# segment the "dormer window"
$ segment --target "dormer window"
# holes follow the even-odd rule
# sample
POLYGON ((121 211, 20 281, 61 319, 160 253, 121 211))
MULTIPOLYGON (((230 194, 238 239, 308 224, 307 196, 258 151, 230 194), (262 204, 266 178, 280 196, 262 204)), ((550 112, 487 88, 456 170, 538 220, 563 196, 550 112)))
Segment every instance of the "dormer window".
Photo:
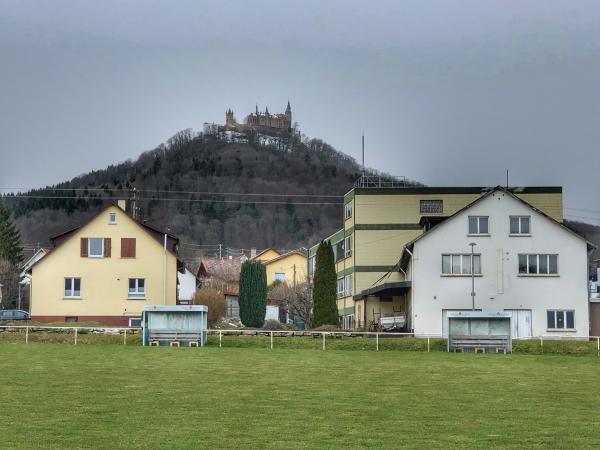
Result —
POLYGON ((117 220, 116 213, 109 213, 109 224, 116 224, 117 222, 117 220))

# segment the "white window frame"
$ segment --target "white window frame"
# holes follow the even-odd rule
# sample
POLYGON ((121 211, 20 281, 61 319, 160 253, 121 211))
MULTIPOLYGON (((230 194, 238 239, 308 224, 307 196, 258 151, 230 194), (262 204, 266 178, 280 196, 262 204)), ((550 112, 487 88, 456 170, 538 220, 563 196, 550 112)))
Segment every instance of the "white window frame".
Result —
POLYGON ((488 236, 490 235, 489 228, 489 216, 468 216, 468 235, 471 236, 488 236), (487 231, 485 232, 481 232, 481 224, 483 218, 487 221, 487 231), (472 218, 473 219, 475 219, 476 223, 476 232, 472 232, 470 227, 472 218))
POLYGON ((350 236, 346 236, 344 240, 344 257, 350 257, 352 254, 352 235, 348 235, 350 236))
POLYGON ((308 271, 309 275, 313 275, 315 270, 315 266, 316 258, 315 256, 312 256, 308 258, 308 271))
POLYGON ((88 257, 91 258, 103 258, 104 256, 104 238, 88 238, 88 257), (101 242, 101 251, 100 255, 94 254, 96 255, 92 255, 91 248, 91 244, 92 240, 100 240, 101 242))
POLYGON ((65 277, 63 281, 63 290, 64 298, 69 299, 80 299, 81 297, 81 278, 79 277, 65 277), (75 280, 79 280, 79 295, 75 295, 75 280), (70 280, 70 289, 71 290, 67 291, 66 286, 66 280, 70 280))
POLYGON ((139 327, 143 326, 141 324, 142 318, 140 317, 130 317, 128 320, 128 326, 131 327, 139 327), (138 325, 132 325, 132 321, 138 321, 141 323, 138 325))
POLYGON ((509 218, 509 236, 531 236, 531 216, 523 215, 510 215, 509 218), (518 232, 512 232, 511 227, 511 223, 513 219, 518 219, 518 232), (527 233, 522 232, 523 226, 522 222, 524 218, 528 220, 528 227, 529 229, 527 233))
POLYGON ((129 278, 128 281, 128 298, 131 299, 140 299, 145 298, 146 294, 145 287, 146 283, 144 278, 129 278), (130 286, 132 280, 135 280, 135 286, 133 292, 131 287, 130 286), (139 281, 141 280, 143 281, 143 285, 142 287, 140 292, 140 290, 139 281))
POLYGON ((274 277, 274 281, 277 282, 284 283, 286 280, 286 273, 284 272, 275 272, 274 277), (279 276, 281 277, 278 277, 279 276))
POLYGON ((550 276, 550 277, 559 275, 559 255, 554 253, 544 254, 525 254, 519 253, 517 259, 517 271, 519 276, 534 276, 532 277, 540 276, 538 277, 550 276), (556 272, 550 272, 550 257, 556 257, 556 272), (546 261, 546 266, 547 272, 543 273, 540 273, 540 261, 543 257, 546 261), (521 272, 520 268, 521 266, 521 257, 526 257, 526 272, 521 272), (536 272, 531 273, 530 270, 531 265, 530 261, 535 259, 536 272))
POLYGON ((111 225, 115 225, 117 222, 117 217, 116 213, 112 212, 110 213, 109 214, 109 219, 108 223, 111 225))
POLYGON ((344 208, 344 219, 347 220, 351 218, 353 213, 352 201, 351 201, 347 203, 344 208))
POLYGON ((572 331, 576 330, 575 325, 575 310, 569 309, 548 309, 546 314, 547 326, 547 330, 558 331, 572 331), (557 313, 563 313, 563 320, 564 328, 557 327, 558 322, 557 319, 557 313), (554 313, 554 326, 550 328, 548 321, 548 313, 554 313), (568 322, 567 317, 567 313, 572 313, 573 317, 573 327, 567 327, 568 322))
POLYGON ((343 277, 341 277, 337 279, 337 298, 343 298, 345 293, 345 278, 343 277))
POLYGON ((352 274, 351 274, 344 276, 344 296, 351 296, 352 294, 352 274))
MULTIPOLYGON (((471 257, 471 253, 452 254, 448 253, 444 253, 442 256, 442 260, 441 275, 446 277, 459 276, 471 276, 471 263, 470 261, 471 257), (450 257, 450 272, 444 272, 444 257, 450 257), (455 258, 458 258, 459 261, 460 273, 454 273, 453 271, 455 258), (464 267, 463 261, 465 256, 468 258, 469 262, 467 267, 464 267)), ((479 271, 475 272, 475 276, 482 276, 482 272, 481 253, 474 253, 473 256, 479 259, 479 271)), ((474 267, 475 265, 475 261, 473 261, 474 267)))

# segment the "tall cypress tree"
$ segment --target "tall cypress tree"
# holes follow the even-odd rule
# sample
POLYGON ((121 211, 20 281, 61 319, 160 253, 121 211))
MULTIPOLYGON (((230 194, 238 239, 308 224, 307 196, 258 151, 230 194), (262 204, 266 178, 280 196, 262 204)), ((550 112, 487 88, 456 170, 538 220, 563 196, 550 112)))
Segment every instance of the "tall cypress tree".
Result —
POLYGON ((239 295, 239 303, 240 319, 245 326, 250 327, 259 328, 263 326, 266 313, 267 293, 266 268, 260 261, 248 260, 242 264, 239 285, 240 290, 239 295))
POLYGON ((314 279, 313 298, 314 317, 313 322, 313 327, 318 327, 324 325, 339 325, 339 319, 336 301, 337 285, 337 278, 333 250, 331 243, 327 241, 322 241, 319 246, 316 256, 316 263, 314 279))
POLYGON ((10 212, 6 206, 0 200, 0 258, 5 260, 16 266, 23 260, 23 250, 20 243, 20 234, 16 227, 10 218, 10 212))

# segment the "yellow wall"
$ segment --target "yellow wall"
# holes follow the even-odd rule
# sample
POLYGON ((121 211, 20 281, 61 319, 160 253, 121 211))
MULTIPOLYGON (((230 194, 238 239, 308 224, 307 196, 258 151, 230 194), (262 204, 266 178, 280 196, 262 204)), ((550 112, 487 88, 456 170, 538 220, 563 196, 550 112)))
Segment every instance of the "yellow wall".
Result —
POLYGON ((307 281, 307 257, 296 253, 294 253, 270 263, 269 262, 265 263, 267 275, 267 284, 270 285, 275 281, 275 273, 285 273, 285 282, 291 286, 294 282, 294 272, 296 277, 295 282, 300 283, 307 281))
MULTIPOLYGON (((82 228, 32 268, 32 295, 31 316, 139 316, 143 305, 163 304, 163 266, 164 250, 161 244, 117 207, 111 207, 103 212, 82 228), (92 258, 80 257, 80 241, 82 237, 92 237, 111 238, 111 258, 92 258), (81 278, 81 299, 64 299, 64 277, 81 278), (128 299, 128 278, 145 278, 145 299, 128 299), (121 258, 121 237, 136 238, 136 258, 121 258), (117 213, 117 222, 114 226, 108 223, 109 212, 117 213)), ((167 304, 174 305, 176 301, 176 257, 167 251, 167 304)))

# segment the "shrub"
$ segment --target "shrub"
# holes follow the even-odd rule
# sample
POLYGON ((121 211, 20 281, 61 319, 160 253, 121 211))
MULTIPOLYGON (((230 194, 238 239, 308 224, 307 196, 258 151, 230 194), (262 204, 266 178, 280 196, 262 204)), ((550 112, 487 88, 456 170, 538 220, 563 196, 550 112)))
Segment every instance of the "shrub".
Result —
POLYGON ((322 241, 320 244, 316 254, 316 264, 314 277, 313 302, 314 306, 313 321, 313 325, 317 327, 324 325, 339 325, 339 317, 336 303, 337 293, 337 278, 333 250, 331 244, 327 241, 322 241))
POLYGON ((278 331, 283 329, 283 324, 276 320, 270 319, 266 321, 265 322, 262 328, 265 330, 278 331))
POLYGON ((340 327, 335 325, 322 325, 318 327, 313 329, 315 331, 320 331, 333 332, 340 331, 340 327))
POLYGON ((208 307, 208 327, 213 328, 226 314, 227 308, 225 298, 221 293, 214 289, 198 289, 194 295, 193 302, 194 305, 204 305, 208 307))

